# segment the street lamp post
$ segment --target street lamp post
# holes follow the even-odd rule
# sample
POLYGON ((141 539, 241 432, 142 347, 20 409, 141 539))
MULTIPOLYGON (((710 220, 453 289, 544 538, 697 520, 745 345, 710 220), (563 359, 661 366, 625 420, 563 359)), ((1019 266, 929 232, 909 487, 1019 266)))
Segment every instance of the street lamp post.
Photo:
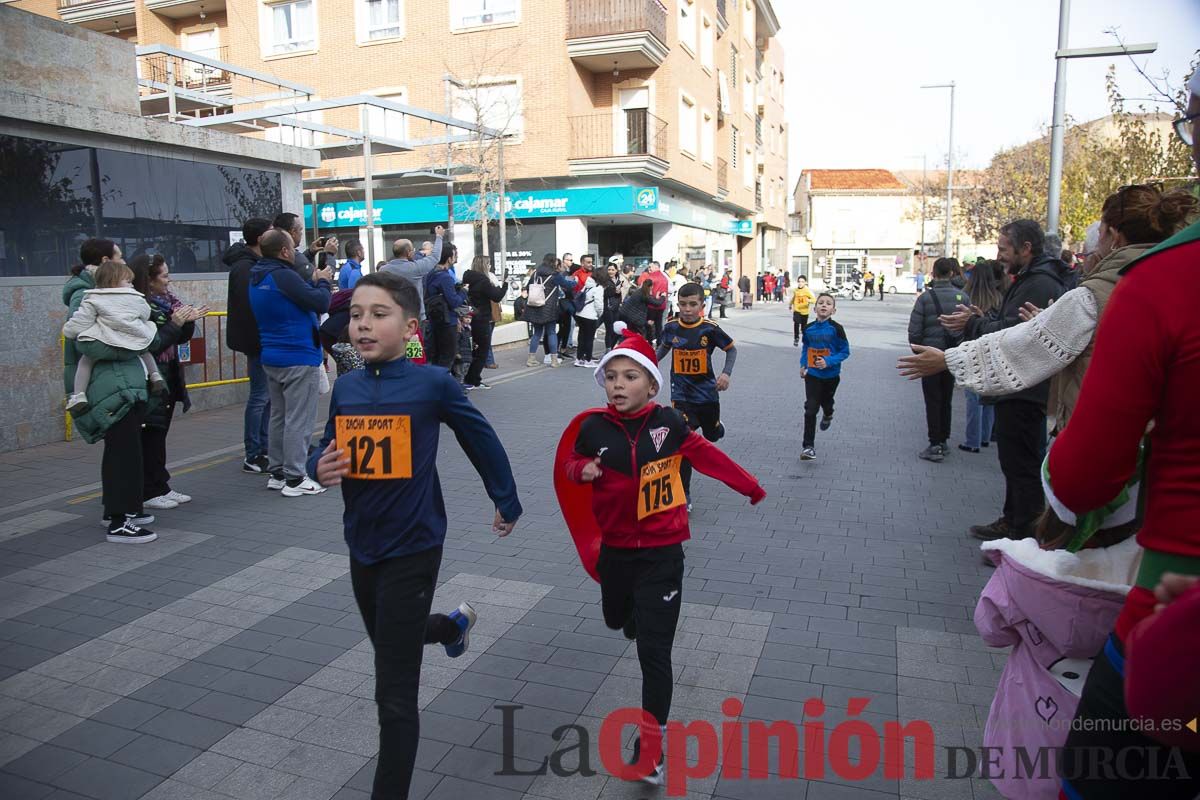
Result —
POLYGON ((950 257, 952 236, 951 228, 952 212, 952 187, 954 163, 953 146, 955 90, 956 83, 952 81, 947 84, 923 85, 921 89, 933 89, 948 88, 950 92, 950 111, 947 168, 946 201, 944 231, 944 244, 943 257, 950 257))
POLYGON ((1056 54, 1056 72, 1052 118, 1050 164, 1047 206, 1047 232, 1057 234, 1059 224, 1065 126, 1066 68, 1068 59, 1125 55, 1149 54, 1156 51, 1157 43, 1074 49, 1068 49, 1070 0, 1060 0, 1058 43, 1056 54))

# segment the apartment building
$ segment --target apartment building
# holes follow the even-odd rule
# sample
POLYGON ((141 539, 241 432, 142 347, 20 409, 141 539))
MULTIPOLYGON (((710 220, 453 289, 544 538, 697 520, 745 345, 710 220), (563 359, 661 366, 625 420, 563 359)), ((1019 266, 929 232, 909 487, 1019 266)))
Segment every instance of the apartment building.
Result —
MULTIPOLYGON (((141 0, 16 0, 12 5, 143 44, 168 45, 313 88, 315 99, 367 94, 485 124, 508 133, 504 147, 508 264, 514 268, 552 252, 622 254, 632 260, 676 260, 696 266, 711 263, 748 273, 786 265, 786 127, 784 112, 784 56, 771 0, 141 0)), ((490 142, 466 141, 449 147, 427 148, 373 158, 376 254, 397 236, 426 237, 431 226, 453 215, 460 258, 487 251, 498 268, 498 149, 490 142), (457 175, 449 201, 444 173, 457 175)), ((364 170, 357 152, 328 149, 320 169, 306 172, 306 218, 310 232, 337 233, 343 239, 365 235, 364 170)), ((360 121, 350 109, 308 113, 306 121, 413 139, 436 135, 427 122, 376 109, 360 121)), ((258 135, 288 144, 321 146, 320 131, 278 127, 258 135)), ((173 77, 180 82, 212 78, 202 74, 173 77)))

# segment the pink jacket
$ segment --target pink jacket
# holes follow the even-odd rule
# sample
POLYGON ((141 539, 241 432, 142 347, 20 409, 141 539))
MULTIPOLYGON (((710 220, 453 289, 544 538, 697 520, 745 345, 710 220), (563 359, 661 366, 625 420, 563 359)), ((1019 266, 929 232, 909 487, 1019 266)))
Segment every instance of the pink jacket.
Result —
POLYGON ((1072 553, 1041 550, 1033 538, 1016 541, 1004 540, 987 543, 982 548, 998 566, 982 593, 973 617, 984 643, 994 647, 1012 647, 991 705, 982 745, 1004 749, 993 783, 1005 798, 1027 800, 1057 800, 1059 788, 1054 769, 1055 753, 1048 753, 1047 778, 1029 777, 1014 748, 1025 747, 1028 761, 1037 764, 1038 748, 1058 748, 1064 744, 1092 658, 1099 652, 1115 621, 1135 575, 1141 552, 1133 538, 1114 546, 1072 553))

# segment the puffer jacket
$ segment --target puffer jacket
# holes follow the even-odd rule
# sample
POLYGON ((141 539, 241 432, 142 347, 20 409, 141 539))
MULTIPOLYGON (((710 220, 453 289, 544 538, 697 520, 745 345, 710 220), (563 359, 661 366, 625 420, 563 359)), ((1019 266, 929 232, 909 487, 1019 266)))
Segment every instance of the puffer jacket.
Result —
POLYGON ((524 321, 532 325, 541 325, 554 323, 558 320, 560 300, 574 288, 574 282, 554 271, 540 266, 525 288, 535 283, 543 283, 545 287, 546 301, 543 306, 526 305, 524 321))
POLYGON ((227 304, 226 335, 226 346, 235 351, 252 356, 258 356, 262 350, 257 323, 250 304, 250 272, 260 256, 243 243, 238 243, 231 246, 221 258, 229 269, 227 304))
POLYGON ((961 336, 949 332, 941 324, 938 318, 940 314, 954 313, 958 305, 970 305, 969 296, 960 288, 955 287, 949 279, 940 279, 932 282, 924 293, 917 298, 910 316, 908 328, 908 340, 910 344, 930 346, 943 350, 952 348, 961 341, 961 336))
MULTIPOLYGON (((89 410, 73 419, 73 427, 89 444, 101 440, 111 427, 139 405, 144 407, 149 399, 146 377, 141 361, 135 354, 113 348, 96 341, 77 342, 68 338, 64 343, 64 388, 67 393, 73 392, 75 371, 81 354, 85 354, 95 360, 87 393, 89 410)), ((85 292, 95 288, 94 277, 87 269, 69 278, 62 291, 63 302, 68 308, 68 317, 78 309, 85 292)))

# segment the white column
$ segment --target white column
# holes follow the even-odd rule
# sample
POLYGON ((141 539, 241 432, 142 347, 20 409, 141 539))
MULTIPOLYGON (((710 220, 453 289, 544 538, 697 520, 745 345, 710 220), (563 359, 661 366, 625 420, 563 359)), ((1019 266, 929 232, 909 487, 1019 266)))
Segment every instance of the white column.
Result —
POLYGON ((655 223, 652 227, 652 255, 653 259, 664 264, 670 260, 678 258, 678 228, 672 223, 655 223))
MULTIPOLYGON (((368 246, 368 235, 374 235, 374 245, 375 261, 386 261, 392 258, 391 241, 384 247, 384 236, 382 226, 375 226, 369 229, 365 227, 357 228, 357 235, 368 254, 372 249, 368 246)), ((363 267, 364 274, 374 271, 375 263, 370 261, 369 255, 365 254, 363 267)))
POLYGON ((577 264, 582 254, 588 253, 588 234, 586 221, 582 218, 576 217, 555 218, 556 250, 558 254, 567 253, 573 254, 577 264))
POLYGON ((456 270, 459 277, 472 266, 473 259, 476 254, 474 229, 473 224, 469 223, 454 223, 452 243, 458 248, 458 262, 456 270))

